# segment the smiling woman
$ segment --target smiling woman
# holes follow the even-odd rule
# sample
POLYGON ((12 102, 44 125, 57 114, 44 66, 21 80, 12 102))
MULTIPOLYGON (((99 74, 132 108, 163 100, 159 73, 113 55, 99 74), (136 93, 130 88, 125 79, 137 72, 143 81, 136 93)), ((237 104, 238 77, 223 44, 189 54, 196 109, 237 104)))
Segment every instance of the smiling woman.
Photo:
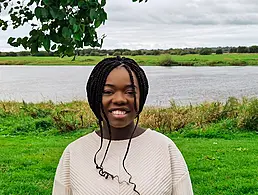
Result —
POLYGON ((94 68, 89 78, 87 85, 87 90, 88 100, 91 108, 98 120, 100 129, 81 138, 68 145, 63 153, 56 171, 53 191, 53 195, 58 195, 62 194, 67 195, 75 194, 82 195, 87 194, 100 195, 104 194, 117 195, 139 194, 146 195, 161 195, 165 194, 180 195, 189 195, 193 194, 189 173, 183 157, 173 141, 158 132, 149 129, 145 129, 138 126, 139 117, 145 103, 149 88, 147 78, 144 72, 134 60, 126 58, 107 58, 98 63, 94 68))

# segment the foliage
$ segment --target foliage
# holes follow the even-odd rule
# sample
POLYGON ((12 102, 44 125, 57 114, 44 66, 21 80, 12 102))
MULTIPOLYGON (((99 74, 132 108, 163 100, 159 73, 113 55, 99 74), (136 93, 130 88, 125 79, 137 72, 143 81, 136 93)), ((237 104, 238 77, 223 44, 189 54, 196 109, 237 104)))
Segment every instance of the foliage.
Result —
POLYGON ((248 47, 244 46, 239 46, 237 49, 237 53, 249 53, 249 51, 248 47))
MULTIPOLYGON (((171 56, 174 61, 178 62, 178 65, 187 66, 244 66, 248 65, 257 66, 258 54, 225 54, 221 55, 217 54, 208 55, 190 54, 188 55, 175 55, 171 56)), ((33 55, 35 56, 13 57, 6 57, 4 52, 0 54, 0 65, 85 65, 94 65, 105 58, 106 55, 112 55, 113 53, 109 54, 108 49, 107 51, 97 50, 91 50, 96 52, 94 53, 98 53, 102 56, 77 56, 76 61, 71 61, 72 57, 68 57, 60 58, 56 56, 51 57, 47 56, 39 56, 33 55)), ((163 54, 158 56, 150 55, 132 56, 131 58, 135 60, 138 63, 143 66, 157 66, 162 59, 163 59, 166 54, 163 54)), ((89 55, 86 53, 82 55, 89 55)))
MULTIPOLYGON (((215 124, 221 121, 227 120, 231 120, 231 128, 227 130, 234 129, 237 131, 258 131, 258 102, 256 98, 246 99, 239 100, 231 96, 225 103, 219 102, 205 102, 199 105, 193 106, 178 106, 172 102, 170 108, 152 108, 154 107, 146 108, 141 115, 141 124, 146 127, 148 127, 159 130, 163 132, 168 132, 179 131, 186 127, 192 127, 189 129, 198 129, 202 128, 202 132, 208 124, 215 124)), ((224 128, 225 131, 228 128, 224 128)))
POLYGON ((212 49, 206 48, 204 48, 200 50, 199 53, 201 55, 208 55, 212 54, 213 50, 212 52, 212 49))
MULTIPOLYGON (((30 49, 33 54, 38 52, 38 49, 42 47, 48 52, 55 52, 62 56, 68 55, 69 56, 75 56, 75 50, 87 46, 96 47, 100 47, 102 44, 104 36, 99 39, 97 35, 96 29, 103 24, 104 24, 107 19, 107 14, 103 8, 106 4, 106 0, 97 1, 99 0, 63 0, 59 1, 53 0, 36 0, 11 2, 11 0, 0 0, 0 13, 4 10, 8 11, 10 17, 10 21, 2 19, 0 19, 0 26, 3 30, 7 30, 9 26, 14 29, 18 28, 28 23, 32 28, 28 36, 16 38, 11 37, 7 40, 10 45, 15 47, 22 46, 26 49, 30 49), (33 21, 37 20, 37 22, 33 21)), ((144 0, 133 0, 133 3, 137 1, 141 2, 144 0)))
MULTIPOLYGON (((102 56, 113 55, 119 53, 120 53, 120 55, 130 56, 149 55, 161 55, 165 54, 174 55, 185 55, 198 54, 201 50, 206 48, 192 48, 176 49, 178 48, 162 49, 151 50, 145 49, 136 50, 122 49, 108 49, 110 50, 104 49, 92 48, 88 48, 86 49, 76 49, 75 54, 81 56, 102 56)), ((215 48, 212 48, 212 52, 213 50, 216 54, 231 53, 238 53, 238 49, 239 48, 233 47, 219 47, 215 48)), ((19 52, 15 52, 16 54, 13 54, 14 52, 9 53, 10 52, 0 52, 0 56, 12 56, 16 55, 21 56, 27 56, 31 55, 30 52, 26 51, 23 51, 19 52)), ((258 46, 254 45, 253 46, 247 47, 246 53, 258 53, 258 46)), ((54 52, 46 52, 45 51, 44 56, 52 56, 54 52)), ((239 51, 242 52, 240 49, 239 51)))
POLYGON ((217 48, 215 53, 218 54, 223 54, 223 51, 220 47, 218 50, 217 48))
MULTIPOLYGON (((258 102, 257 98, 245 99, 239 100, 235 98, 231 97, 225 103, 219 102, 205 102, 199 105, 177 106, 172 100, 170 107, 161 108, 155 107, 146 107, 141 114, 140 121, 141 126, 159 130, 163 132, 188 131, 191 129, 196 129, 199 131, 207 131, 206 127, 214 124, 221 123, 221 130, 224 131, 234 132, 239 131, 248 131, 253 132, 258 131, 258 102)), ((67 132, 92 127, 96 127, 96 119, 87 102, 73 101, 75 102, 55 104, 50 102, 34 104, 30 103, 4 102, 0 102, 0 134, 10 134, 12 135, 28 133, 53 132, 67 132)), ((214 136, 216 133, 212 132, 214 136)))
POLYGON ((162 66, 174 66, 178 65, 178 62, 174 61, 170 55, 166 55, 162 56, 162 57, 159 61, 157 65, 162 66))
POLYGON ((258 53, 258 46, 254 45, 250 47, 249 48, 249 52, 252 53, 258 53))

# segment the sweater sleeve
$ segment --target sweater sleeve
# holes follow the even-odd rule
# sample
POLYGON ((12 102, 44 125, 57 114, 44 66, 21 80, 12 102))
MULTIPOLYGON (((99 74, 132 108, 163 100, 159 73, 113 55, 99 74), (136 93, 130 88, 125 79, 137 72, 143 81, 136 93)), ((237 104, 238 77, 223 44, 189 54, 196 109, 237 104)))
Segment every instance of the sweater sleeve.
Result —
POLYGON ((55 175, 53 188, 52 195, 72 195, 72 191, 70 187, 70 154, 68 149, 66 148, 61 157, 57 168, 56 171, 56 175, 55 175))
POLYGON ((185 161, 181 153, 174 143, 173 142, 169 145, 168 149, 169 149, 171 165, 172 173, 172 195, 193 195, 193 193, 192 186, 188 169, 185 161))

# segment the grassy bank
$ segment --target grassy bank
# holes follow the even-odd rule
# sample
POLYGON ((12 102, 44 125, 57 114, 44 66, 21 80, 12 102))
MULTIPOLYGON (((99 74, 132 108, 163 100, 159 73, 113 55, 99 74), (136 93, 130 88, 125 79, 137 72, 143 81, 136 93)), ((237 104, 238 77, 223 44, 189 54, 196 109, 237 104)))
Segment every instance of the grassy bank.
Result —
MULTIPOLYGON (((179 106, 172 102, 171 103, 170 107, 146 107, 141 114, 140 121, 140 125, 147 128, 148 127, 162 132, 163 133, 180 132, 191 133, 195 132, 196 134, 205 136, 205 133, 209 132, 209 128, 212 126, 212 131, 216 127, 220 132, 216 132, 213 136, 218 136, 221 131, 222 132, 251 131, 258 131, 258 99, 256 98, 249 99, 245 98, 241 100, 231 97, 225 103, 217 102, 208 102, 197 105, 179 106)), ((96 119, 87 102, 81 101, 77 101, 66 103, 55 104, 50 101, 49 102, 33 104, 34 103, 18 102, 0 102, 0 135, 17 135, 41 133, 47 134, 51 134, 74 131, 78 129, 95 128, 96 126, 96 119)))
MULTIPOLYGON (((170 55, 150 56, 127 56, 134 59, 141 65, 155 66, 160 64, 169 57, 176 62, 170 65, 187 66, 237 66, 254 65, 258 65, 258 54, 225 54, 215 55, 217 54, 209 55, 204 55, 192 54, 190 55, 174 55, 168 56, 170 55)), ((71 58, 67 57, 62 58, 56 57, 39 57, 28 56, 24 57, 0 57, 0 65, 94 65, 96 64, 105 57, 95 56, 78 56, 75 61, 71 61, 72 57, 71 58)))
MULTIPOLYGON (((157 130, 169 136, 177 145, 183 154, 190 170, 194 191, 196 195, 210 194, 215 195, 223 194, 227 195, 258 194, 257 170, 258 158, 258 150, 257 146, 258 136, 258 99, 247 99, 239 100, 231 98, 225 103, 215 102, 202 104, 194 106, 178 106, 171 102, 171 106, 167 108, 145 108, 141 116, 141 126, 149 127, 157 130)), ((64 148, 72 141, 92 131, 97 128, 94 116, 86 102, 75 102, 56 104, 49 102, 34 104, 22 102, 0 102, 0 194, 7 195, 51 194, 52 187, 56 166, 64 148)))

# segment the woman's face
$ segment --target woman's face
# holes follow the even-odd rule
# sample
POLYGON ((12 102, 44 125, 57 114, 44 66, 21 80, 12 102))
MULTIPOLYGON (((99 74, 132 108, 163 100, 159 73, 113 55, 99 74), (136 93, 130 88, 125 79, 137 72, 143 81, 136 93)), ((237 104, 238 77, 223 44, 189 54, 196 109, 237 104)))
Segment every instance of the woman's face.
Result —
POLYGON ((114 128, 123 128, 129 125, 134 122, 134 118, 136 117, 136 113, 134 105, 134 93, 135 93, 136 99, 137 111, 139 107, 139 96, 140 94, 138 81, 134 72, 132 72, 135 88, 135 92, 134 91, 131 85, 132 85, 129 75, 127 71, 124 67, 120 66, 111 71, 106 80, 103 92, 102 99, 103 108, 106 115, 110 124, 114 128))

